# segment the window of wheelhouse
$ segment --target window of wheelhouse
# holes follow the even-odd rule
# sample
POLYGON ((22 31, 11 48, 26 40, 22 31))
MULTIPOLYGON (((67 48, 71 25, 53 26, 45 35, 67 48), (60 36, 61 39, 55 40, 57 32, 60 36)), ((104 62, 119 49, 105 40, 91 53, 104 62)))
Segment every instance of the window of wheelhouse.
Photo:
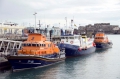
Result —
POLYGON ((65 37, 65 39, 68 39, 70 37, 65 37))
POLYGON ((78 36, 79 41, 81 38, 81 36, 78 36))
POLYGON ((22 46, 27 46, 27 44, 25 43, 23 43, 22 46))
POLYGON ((45 44, 40 44, 40 47, 45 47, 45 44))
POLYGON ((48 44, 48 47, 51 47, 51 44, 48 44))
POLYGON ((94 39, 104 39, 104 37, 97 37, 94 39))
POLYGON ((40 47, 43 45, 39 44, 40 47))
POLYGON ((74 39, 74 37, 69 37, 69 39, 74 39))
POLYGON ((42 44, 42 47, 44 47, 44 44, 42 44))
POLYGON ((29 43, 27 43, 27 46, 31 46, 31 44, 29 43))
POLYGON ((40 45, 40 44, 36 44, 38 48, 40 45))
POLYGON ((46 44, 44 44, 44 47, 46 47, 46 44))
POLYGON ((32 44, 32 46, 37 46, 37 44, 32 44))
POLYGON ((77 39, 80 37, 76 36, 73 38, 77 39))
POLYGON ((23 43, 22 46, 31 46, 31 44, 29 43, 23 43))
POLYGON ((61 39, 67 39, 65 37, 61 37, 61 39))

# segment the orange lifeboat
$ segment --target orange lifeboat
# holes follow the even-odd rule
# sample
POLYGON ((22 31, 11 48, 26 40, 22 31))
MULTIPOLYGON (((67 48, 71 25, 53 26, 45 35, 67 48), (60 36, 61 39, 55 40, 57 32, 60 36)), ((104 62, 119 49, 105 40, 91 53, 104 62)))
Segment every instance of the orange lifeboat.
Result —
POLYGON ((108 48, 112 46, 112 42, 110 42, 107 36, 108 35, 104 35, 106 34, 102 32, 98 32, 98 34, 97 32, 94 39, 95 45, 96 43, 96 48, 108 48))
POLYGON ((20 50, 19 49, 17 55, 13 55, 7 56, 5 57, 9 60, 7 61, 12 61, 9 63, 13 66, 12 67, 13 72, 14 70, 18 70, 22 69, 22 70, 30 68, 42 67, 51 65, 56 63, 60 63, 59 62, 64 60, 65 58, 65 53, 64 49, 60 51, 58 47, 56 45, 55 46, 53 42, 49 41, 47 41, 45 36, 37 33, 32 33, 34 34, 29 34, 28 37, 27 41, 24 41, 20 50), (16 64, 11 64, 14 63, 16 64))
POLYGON ((26 55, 24 54, 29 55, 41 55, 41 56, 49 54, 48 55, 50 54, 59 53, 60 51, 58 47, 53 43, 49 41, 46 41, 46 37, 45 36, 40 34, 34 34, 36 33, 32 34, 29 34, 27 41, 24 41, 22 45, 22 49, 20 50, 18 50, 18 54, 22 54, 26 55))
POLYGON ((109 42, 108 38, 104 33, 100 32, 96 34, 95 37, 94 42, 97 43, 95 42, 102 43, 108 43, 109 42))

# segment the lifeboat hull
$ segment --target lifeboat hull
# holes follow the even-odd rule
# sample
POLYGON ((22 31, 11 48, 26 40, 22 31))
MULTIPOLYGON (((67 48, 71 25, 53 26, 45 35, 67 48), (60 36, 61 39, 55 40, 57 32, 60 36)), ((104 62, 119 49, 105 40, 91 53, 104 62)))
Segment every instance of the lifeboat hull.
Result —
POLYGON ((8 56, 6 57, 10 63, 12 67, 12 70, 15 71, 29 69, 34 68, 38 68, 48 66, 53 64, 58 63, 65 60, 65 56, 56 58, 46 58, 31 56, 8 56))
POLYGON ((95 52, 96 48, 97 47, 92 46, 94 47, 90 47, 86 49, 80 49, 79 51, 79 46, 72 45, 68 44, 65 44, 61 46, 59 44, 60 49, 61 47, 65 48, 65 56, 68 57, 72 57, 84 55, 89 54, 95 52))
POLYGON ((96 48, 100 48, 104 49, 111 48, 113 44, 111 43, 113 42, 108 42, 110 43, 94 43, 96 44, 96 48))

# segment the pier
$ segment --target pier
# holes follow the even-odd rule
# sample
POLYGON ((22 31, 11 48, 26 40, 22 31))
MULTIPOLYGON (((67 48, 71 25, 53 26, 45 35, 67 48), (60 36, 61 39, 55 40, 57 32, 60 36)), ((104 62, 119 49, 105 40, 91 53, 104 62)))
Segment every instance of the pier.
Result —
POLYGON ((11 69, 11 65, 10 64, 4 57, 0 57, 0 72, 5 72, 6 70, 10 70, 11 69))
POLYGON ((5 72, 6 70, 10 70, 11 69, 11 65, 10 64, 7 60, 6 58, 5 60, 5 56, 8 55, 12 54, 16 54, 17 50, 21 48, 22 41, 24 41, 28 38, 26 37, 24 37, 20 34, 9 34, 5 33, 7 34, 0 34, 0 72, 5 72))

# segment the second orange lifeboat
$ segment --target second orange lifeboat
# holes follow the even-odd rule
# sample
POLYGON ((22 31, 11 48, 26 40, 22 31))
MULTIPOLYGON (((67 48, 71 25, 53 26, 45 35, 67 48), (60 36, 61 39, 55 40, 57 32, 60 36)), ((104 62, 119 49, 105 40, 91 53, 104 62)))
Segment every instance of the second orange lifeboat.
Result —
POLYGON ((94 41, 96 45, 96 48, 108 48, 112 47, 113 44, 112 43, 108 38, 107 35, 104 34, 106 33, 100 32, 96 33, 95 36, 94 41))

